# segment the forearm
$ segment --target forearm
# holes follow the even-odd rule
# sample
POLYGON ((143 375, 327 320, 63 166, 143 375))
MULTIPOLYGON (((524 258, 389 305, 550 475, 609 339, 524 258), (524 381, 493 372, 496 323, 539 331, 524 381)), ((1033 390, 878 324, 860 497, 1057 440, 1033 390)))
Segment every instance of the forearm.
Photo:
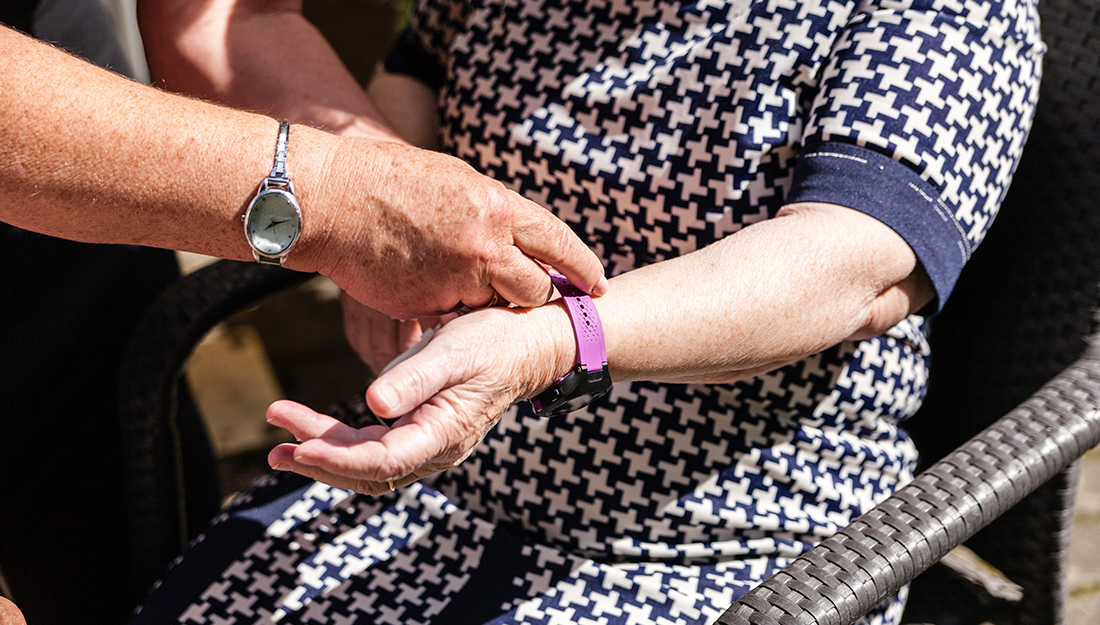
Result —
MULTIPOLYGON (((240 224, 241 210, 259 182, 271 169, 277 125, 272 119, 166 94, 106 72, 8 29, 0 29, 0 196, 0 219, 26 229, 81 241, 137 244, 193 251, 234 259, 251 258, 240 224)), ((290 163, 304 204, 308 205, 334 147, 323 133, 302 129, 291 140, 290 163)), ((318 230, 307 228, 301 248, 308 251, 318 230)))
MULTIPOLYGON (((881 333, 933 298, 931 285, 906 242, 882 223, 857 211, 825 203, 786 206, 775 218, 752 225, 702 250, 618 276, 606 295, 594 300, 603 324, 612 381, 647 380, 684 383, 720 383, 741 380, 817 353, 847 338, 881 333)), ((534 308, 486 308, 458 318, 443 326, 421 350, 378 377, 367 391, 367 402, 377 416, 398 420, 394 427, 354 430, 302 407, 286 404, 271 407, 268 421, 291 430, 302 445, 277 448, 269 458, 273 465, 363 492, 381 492, 390 479, 402 484, 461 463, 510 404, 542 392, 574 366, 577 353, 573 330, 562 303, 534 308)))
POLYGON ((438 94, 430 85, 410 76, 390 73, 380 63, 368 88, 368 95, 388 125, 401 137, 413 145, 426 149, 440 150, 438 100, 438 94))
POLYGON ((374 138, 396 139, 377 111, 319 31, 301 15, 301 0, 211 0, 203 3, 186 0, 142 0, 137 9, 153 82, 170 90, 221 102, 232 107, 262 112, 296 123, 307 123, 336 133, 374 138))
MULTIPOLYGON (((797 210, 785 209, 779 217, 753 225, 713 245, 681 257, 635 270, 614 278, 608 295, 595 300, 604 328, 613 381, 650 380, 670 382, 728 382, 746 378, 814 354, 848 338, 879 334, 931 300, 932 290, 911 249, 900 237, 872 218, 849 209, 824 205, 807 205, 797 210)), ((569 323, 560 307, 537 312, 559 348, 548 380, 569 368, 575 355, 569 323)))

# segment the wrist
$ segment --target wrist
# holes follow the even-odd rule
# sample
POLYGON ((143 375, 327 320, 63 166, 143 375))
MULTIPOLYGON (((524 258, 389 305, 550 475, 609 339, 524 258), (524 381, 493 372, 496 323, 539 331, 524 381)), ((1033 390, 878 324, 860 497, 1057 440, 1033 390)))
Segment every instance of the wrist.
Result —
POLYGON ((528 344, 528 351, 533 357, 529 360, 535 366, 528 387, 524 389, 523 398, 530 398, 544 391, 576 366, 577 350, 573 327, 563 300, 558 298, 541 307, 528 310, 524 316, 529 322, 529 326, 523 332, 528 344))
POLYGON ((340 139, 334 135, 302 125, 293 125, 287 158, 287 172, 294 185, 302 213, 302 231, 298 242, 294 249, 287 257, 284 266, 298 271, 315 272, 330 276, 333 263, 330 242, 337 217, 338 207, 333 189, 334 175, 341 173, 333 170, 335 155, 339 148, 340 139))
MULTIPOLYGON (((555 351, 559 357, 552 360, 560 372, 563 360, 559 356, 572 353, 572 359, 568 360, 563 373, 553 379, 551 383, 531 398, 532 405, 537 415, 543 417, 557 417, 587 407, 591 402, 605 394, 611 389, 611 381, 601 320, 594 302, 589 296, 575 287, 563 276, 552 273, 551 278, 562 297, 551 304, 568 319, 570 332, 564 333, 559 331, 549 343, 558 345, 555 351), (572 349, 561 347, 570 337, 572 349)), ((558 323, 556 328, 564 328, 564 324, 558 323)))

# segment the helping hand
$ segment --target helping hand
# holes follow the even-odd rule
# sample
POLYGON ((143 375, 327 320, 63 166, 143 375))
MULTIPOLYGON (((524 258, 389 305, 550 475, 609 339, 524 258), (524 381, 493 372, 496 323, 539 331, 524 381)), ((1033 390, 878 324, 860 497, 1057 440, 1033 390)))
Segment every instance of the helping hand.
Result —
POLYGON ((544 265, 553 266, 581 288, 596 295, 605 293, 608 285, 599 260, 566 225, 548 211, 479 173, 460 159, 392 142, 346 139, 331 160, 327 182, 313 201, 319 221, 313 229, 326 234, 313 254, 313 269, 330 277, 356 300, 398 319, 442 314, 466 305, 476 308, 489 302, 495 292, 508 301, 521 306, 540 306, 548 301, 553 291, 544 265))

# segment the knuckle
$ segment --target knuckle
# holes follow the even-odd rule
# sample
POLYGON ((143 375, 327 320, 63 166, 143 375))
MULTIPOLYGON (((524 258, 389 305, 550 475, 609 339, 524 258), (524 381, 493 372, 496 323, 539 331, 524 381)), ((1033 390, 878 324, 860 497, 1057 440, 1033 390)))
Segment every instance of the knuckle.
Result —
POLYGON ((547 261, 556 266, 560 265, 568 256, 568 251, 573 248, 576 237, 572 230, 563 222, 555 219, 548 222, 546 237, 552 242, 548 256, 547 261))
POLYGON ((510 212, 510 206, 514 202, 509 196, 510 191, 499 181, 477 174, 476 181, 463 187, 465 192, 463 198, 468 216, 475 216, 480 221, 492 220, 502 213, 510 212))
POLYGON ((405 386, 413 388, 413 393, 425 398, 435 391, 435 384, 433 378, 433 372, 428 370, 428 368, 423 366, 406 367, 407 385, 405 386))

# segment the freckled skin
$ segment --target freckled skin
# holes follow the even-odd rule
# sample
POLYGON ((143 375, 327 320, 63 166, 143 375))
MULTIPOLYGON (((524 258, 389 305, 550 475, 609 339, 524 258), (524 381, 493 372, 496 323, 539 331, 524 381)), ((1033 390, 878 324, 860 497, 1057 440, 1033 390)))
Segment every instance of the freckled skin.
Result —
MULTIPOLYGON (((240 219, 258 184, 272 169, 278 123, 269 117, 221 107, 155 89, 119 77, 6 28, 0 29, 0 164, 0 220, 36 232, 87 242, 139 244, 202 253, 229 259, 252 260, 240 219)), ((290 133, 286 165, 304 214, 301 238, 283 266, 327 275, 357 300, 395 317, 408 318, 454 309, 462 303, 485 303, 497 292, 520 304, 539 305, 546 301, 550 279, 538 261, 553 265, 589 289, 604 283, 600 261, 561 221, 455 158, 403 144, 384 131, 342 137, 297 124, 290 133)))

